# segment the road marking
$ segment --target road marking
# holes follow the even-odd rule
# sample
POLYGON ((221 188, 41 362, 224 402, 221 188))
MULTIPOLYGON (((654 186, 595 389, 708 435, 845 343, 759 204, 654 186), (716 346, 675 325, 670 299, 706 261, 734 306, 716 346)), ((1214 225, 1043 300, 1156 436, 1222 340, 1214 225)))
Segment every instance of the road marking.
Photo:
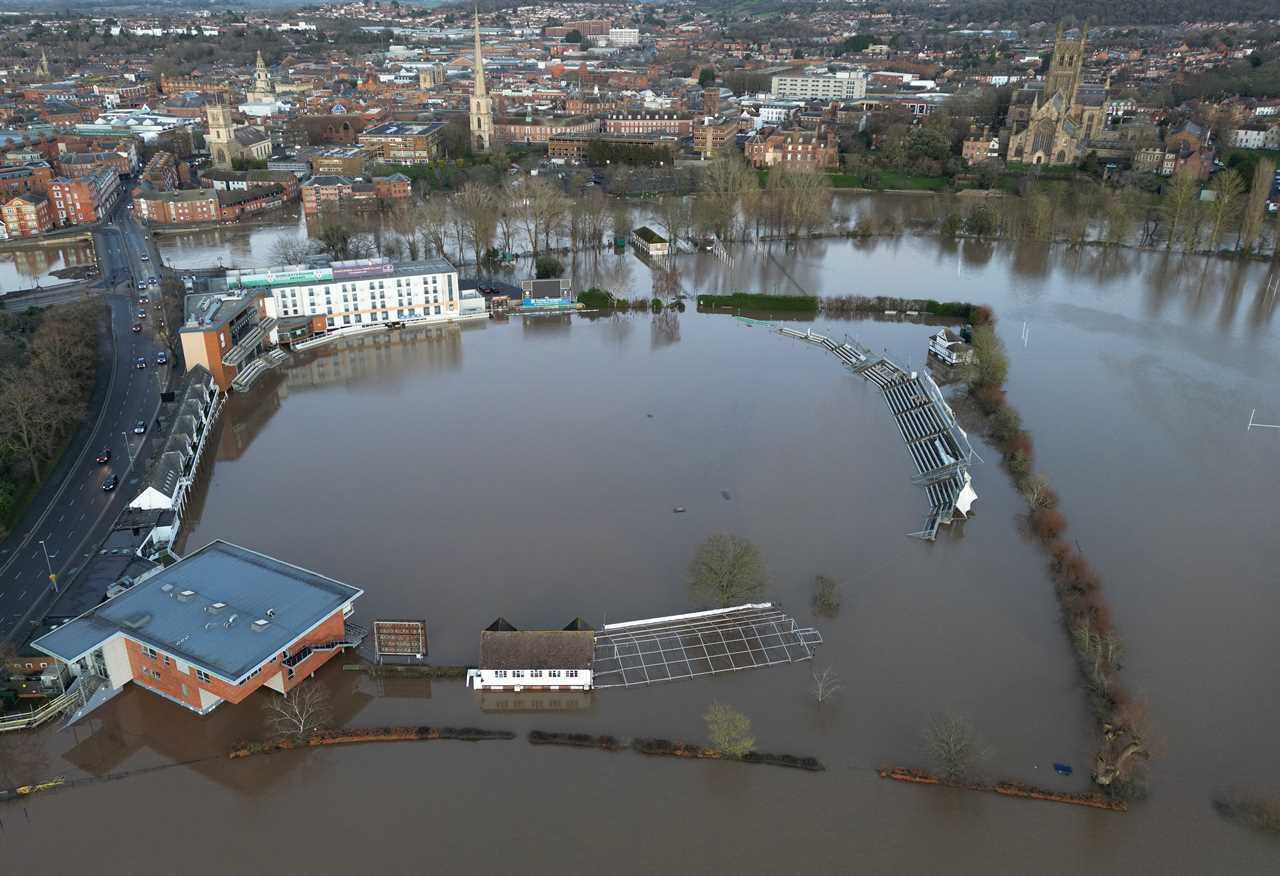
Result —
POLYGON ((27 590, 25 589, 18 595, 17 600, 21 601, 23 597, 25 597, 27 590))

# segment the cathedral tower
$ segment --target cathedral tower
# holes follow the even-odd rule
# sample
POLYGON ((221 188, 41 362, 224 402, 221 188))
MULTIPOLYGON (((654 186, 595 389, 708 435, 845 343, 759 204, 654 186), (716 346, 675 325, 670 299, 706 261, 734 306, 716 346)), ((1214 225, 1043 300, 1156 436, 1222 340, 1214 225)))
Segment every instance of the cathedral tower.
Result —
POLYGON ((1061 22, 1057 30, 1053 54, 1045 81, 1044 100, 1048 102, 1055 94, 1062 93, 1067 107, 1075 102, 1077 90, 1079 86, 1087 37, 1087 24, 1082 26, 1078 40, 1066 39, 1061 22))

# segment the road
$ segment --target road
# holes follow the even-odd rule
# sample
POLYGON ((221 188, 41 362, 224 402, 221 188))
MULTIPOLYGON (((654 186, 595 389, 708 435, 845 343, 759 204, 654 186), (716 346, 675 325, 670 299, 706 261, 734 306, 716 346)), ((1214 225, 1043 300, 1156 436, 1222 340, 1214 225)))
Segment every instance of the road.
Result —
POLYGON ((100 542, 123 507, 136 495, 145 460, 130 463, 146 438, 133 434, 135 424, 143 420, 149 432, 154 424, 166 368, 156 366, 156 355, 162 348, 155 325, 159 315, 151 302, 143 306, 137 298, 146 293, 153 302, 159 296, 158 286, 141 293, 136 285, 158 275, 157 253, 148 250, 149 241, 122 201, 96 239, 104 292, 100 293, 110 307, 112 344, 110 376, 103 406, 88 413, 94 424, 88 444, 69 450, 77 455, 54 492, 44 489, 21 523, 0 547, 0 641, 25 638, 48 610, 54 596, 49 577, 51 568, 63 586, 100 542), (119 476, 119 487, 107 493, 101 486, 111 474, 119 476), (94 458, 105 449, 111 451, 111 462, 99 466, 94 458), (140 356, 148 363, 144 369, 135 367, 140 356), (135 323, 142 325, 142 332, 132 332, 135 323), (138 319, 140 309, 147 315, 138 319))

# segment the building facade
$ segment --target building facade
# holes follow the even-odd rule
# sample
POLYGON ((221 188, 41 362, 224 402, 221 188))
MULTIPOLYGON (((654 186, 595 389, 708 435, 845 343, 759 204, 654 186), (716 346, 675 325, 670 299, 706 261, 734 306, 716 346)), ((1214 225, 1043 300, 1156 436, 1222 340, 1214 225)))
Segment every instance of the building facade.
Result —
POLYGON ((42 195, 18 195, 0 205, 0 219, 6 239, 11 239, 37 236, 53 228, 53 215, 47 198, 42 195))
POLYGON ((866 73, 859 71, 843 71, 832 75, 806 76, 773 76, 771 82, 771 93, 774 97, 797 99, 816 99, 825 101, 862 99, 866 93, 866 73))
POLYGON ((836 169, 839 165, 838 143, 834 131, 829 129, 784 131, 777 129, 764 128, 750 137, 744 148, 746 157, 753 167, 760 169, 782 166, 819 170, 836 169))
POLYGON ((76 676, 96 676, 113 691, 133 683, 203 716, 225 702, 240 703, 262 687, 286 695, 338 653, 359 643, 363 631, 347 628, 361 589, 223 541, 214 541, 166 568, 156 570, 106 601, 33 641, 32 647, 69 665, 76 676))
POLYGON ((592 689, 594 642, 594 632, 576 620, 563 630, 518 630, 500 617, 481 633, 479 668, 468 670, 466 684, 474 690, 508 690, 585 691, 592 689))
POLYGON ((606 116, 604 122, 604 132, 612 134, 632 135, 647 134, 665 134, 677 137, 686 137, 692 135, 693 119, 691 113, 663 112, 643 112, 641 113, 611 113, 606 116))
POLYGON ((1083 27, 1078 39, 1067 38, 1060 24, 1049 69, 1043 81, 1032 84, 1015 94, 1009 110, 1008 159, 1014 162, 1055 165, 1074 164, 1085 156, 1089 141, 1105 127, 1106 88, 1084 80, 1083 62, 1086 51, 1087 25, 1083 27))
POLYGON ((105 217, 114 206, 120 194, 119 174, 111 167, 99 167, 91 172, 74 179, 59 177, 51 179, 48 186, 48 198, 51 204, 54 223, 59 226, 94 223, 105 217))
POLYGON ((391 122, 365 129, 359 136, 359 143, 367 149, 371 159, 380 163, 413 165, 429 163, 439 156, 439 142, 445 124, 437 122, 424 124, 417 123, 391 122))

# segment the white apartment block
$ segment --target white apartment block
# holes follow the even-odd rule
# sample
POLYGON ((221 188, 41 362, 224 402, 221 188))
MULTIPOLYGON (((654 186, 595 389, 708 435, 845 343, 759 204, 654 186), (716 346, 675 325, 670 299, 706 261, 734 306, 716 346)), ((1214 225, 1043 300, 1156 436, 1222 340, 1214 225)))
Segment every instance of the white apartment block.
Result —
POLYGON ((610 28, 608 35, 608 43, 613 46, 635 46, 639 44, 640 40, 640 32, 638 28, 610 28))
POLYGON ((265 316, 277 320, 292 320, 297 317, 310 318, 316 329, 329 332, 399 323, 441 322, 485 314, 483 299, 471 292, 465 302, 459 286, 456 269, 444 258, 402 263, 382 257, 378 258, 332 262, 327 268, 312 269, 299 266, 287 266, 235 276, 236 272, 228 274, 228 285, 244 288, 263 287, 265 316), (324 318, 324 328, 320 329, 317 318, 324 318))
POLYGON ((804 76, 774 76, 772 80, 771 93, 776 97, 829 100, 857 100, 866 96, 866 73, 859 71, 842 71, 832 75, 804 76))

